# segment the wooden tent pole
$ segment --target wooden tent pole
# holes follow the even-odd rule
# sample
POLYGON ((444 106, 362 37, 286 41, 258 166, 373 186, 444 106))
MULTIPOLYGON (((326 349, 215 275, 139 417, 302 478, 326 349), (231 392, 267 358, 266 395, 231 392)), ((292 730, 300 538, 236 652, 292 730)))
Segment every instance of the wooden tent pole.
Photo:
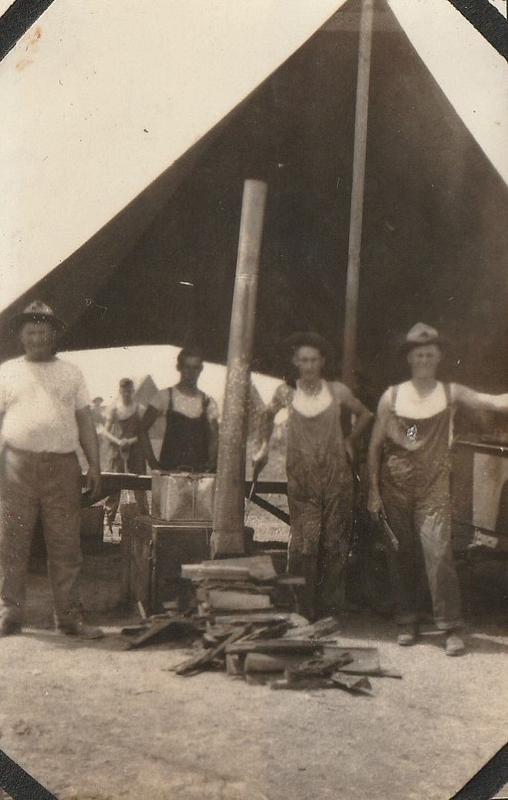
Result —
POLYGON ((246 180, 244 186, 239 241, 229 339, 226 385, 222 420, 220 428, 217 475, 212 540, 212 557, 243 554, 244 549, 245 459, 248 416, 250 373, 254 336, 259 263, 267 188, 266 183, 256 180, 246 180))
POLYGON ((346 289, 342 379, 349 387, 354 388, 355 378, 358 314, 360 262, 364 193, 369 93, 374 0, 362 0, 360 26, 355 117, 354 147, 348 258, 346 289))

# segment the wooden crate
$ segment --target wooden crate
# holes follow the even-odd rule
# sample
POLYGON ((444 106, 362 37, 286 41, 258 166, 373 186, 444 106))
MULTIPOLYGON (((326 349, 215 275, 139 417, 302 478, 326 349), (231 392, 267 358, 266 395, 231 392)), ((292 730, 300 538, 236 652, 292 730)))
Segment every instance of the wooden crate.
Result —
POLYGON ((212 529, 209 523, 198 521, 166 522, 147 516, 138 516, 130 531, 130 596, 133 603, 141 602, 147 614, 162 612, 164 602, 178 600, 187 585, 181 578, 181 565, 189 563, 198 563, 210 557, 210 541, 212 529))

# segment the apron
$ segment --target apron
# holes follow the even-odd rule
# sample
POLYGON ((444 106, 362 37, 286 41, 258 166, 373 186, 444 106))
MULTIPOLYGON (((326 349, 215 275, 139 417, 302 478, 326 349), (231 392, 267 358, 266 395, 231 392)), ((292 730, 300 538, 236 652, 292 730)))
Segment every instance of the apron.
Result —
POLYGON ((169 403, 166 415, 166 427, 159 460, 162 470, 169 471, 184 469, 199 472, 205 470, 209 459, 209 425, 207 417, 209 398, 203 395, 201 416, 194 418, 190 418, 174 409, 173 404, 173 390, 169 388, 169 403))

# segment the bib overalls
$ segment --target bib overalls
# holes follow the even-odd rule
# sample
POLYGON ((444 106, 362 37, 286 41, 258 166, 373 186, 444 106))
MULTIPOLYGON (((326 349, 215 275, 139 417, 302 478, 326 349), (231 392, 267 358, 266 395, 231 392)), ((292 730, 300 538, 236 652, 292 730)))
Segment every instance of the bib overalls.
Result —
POLYGON ((288 570, 290 574, 305 576, 307 581, 302 612, 311 619, 330 613, 337 613, 343 604, 345 571, 350 545, 352 525, 352 472, 347 460, 341 423, 341 404, 329 385, 332 400, 329 406, 316 416, 308 417, 300 413, 290 404, 289 410, 287 460, 288 497, 291 528, 288 553, 288 570))
POLYGON ((388 521, 399 541, 399 551, 390 551, 393 587, 396 610, 396 621, 400 624, 416 623, 420 617, 422 599, 429 585, 435 623, 440 630, 452 630, 461 626, 461 602, 459 585, 453 558, 451 538, 450 481, 450 464, 449 451, 453 408, 449 385, 445 385, 447 407, 441 412, 427 418, 414 419, 398 416, 395 409, 398 387, 393 387, 391 402, 391 422, 396 428, 397 436, 386 438, 381 469, 381 494, 388 521), (408 449, 403 446, 404 439, 420 444, 417 449, 408 449))

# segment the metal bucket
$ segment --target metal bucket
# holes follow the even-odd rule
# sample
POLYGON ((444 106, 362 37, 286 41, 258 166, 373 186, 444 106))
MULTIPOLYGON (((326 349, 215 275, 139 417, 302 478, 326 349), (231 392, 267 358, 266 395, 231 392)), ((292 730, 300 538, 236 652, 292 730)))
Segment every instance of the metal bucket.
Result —
POLYGON ((169 521, 200 520, 212 522, 213 517, 213 510, 215 487, 215 475, 207 473, 170 472, 152 471, 152 515, 162 520, 169 521))

